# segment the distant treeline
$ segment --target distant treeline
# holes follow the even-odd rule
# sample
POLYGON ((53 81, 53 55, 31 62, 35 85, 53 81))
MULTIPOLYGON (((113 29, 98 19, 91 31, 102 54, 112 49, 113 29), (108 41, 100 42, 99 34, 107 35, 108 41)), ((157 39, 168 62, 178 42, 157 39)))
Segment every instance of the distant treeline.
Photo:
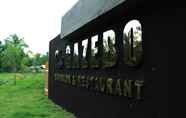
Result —
POLYGON ((44 54, 37 53, 35 54, 31 51, 29 50, 28 49, 28 45, 25 43, 24 39, 19 37, 15 34, 14 34, 12 35, 11 35, 5 39, 4 39, 3 43, 1 40, 0 43, 0 72, 26 72, 33 71, 35 68, 35 71, 38 71, 38 67, 40 67, 47 62, 48 58, 48 53, 44 54), (26 49, 29 51, 25 51, 26 49))

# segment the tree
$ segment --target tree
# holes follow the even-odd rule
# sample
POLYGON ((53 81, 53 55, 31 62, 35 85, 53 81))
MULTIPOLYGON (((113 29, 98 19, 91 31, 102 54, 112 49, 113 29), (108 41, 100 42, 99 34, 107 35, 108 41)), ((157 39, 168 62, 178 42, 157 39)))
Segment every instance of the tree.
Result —
POLYGON ((5 43, 3 47, 3 51, 1 53, 1 59, 2 65, 1 65, 4 71, 12 72, 16 72, 20 70, 21 70, 21 64, 24 57, 25 56, 24 49, 28 47, 22 38, 20 38, 15 34, 11 35, 5 40, 5 43))
POLYGON ((44 54, 40 54, 38 53, 34 55, 32 51, 28 50, 26 53, 25 49, 29 47, 28 46, 24 41, 24 39, 19 37, 15 34, 11 35, 4 40, 4 42, 3 44, 0 40, 0 71, 9 72, 26 72, 31 71, 31 66, 36 66, 34 67, 40 68, 41 65, 45 64, 48 60, 48 53, 44 54))
MULTIPOLYGON (((4 49, 4 47, 1 41, 0 42, 0 56, 1 57, 2 57, 2 53, 4 49)), ((0 57, 0 69, 0 73, 2 70, 2 60, 0 57)))
POLYGON ((39 66, 45 64, 48 60, 48 53, 44 54, 36 53, 33 58, 33 65, 35 66, 39 66))

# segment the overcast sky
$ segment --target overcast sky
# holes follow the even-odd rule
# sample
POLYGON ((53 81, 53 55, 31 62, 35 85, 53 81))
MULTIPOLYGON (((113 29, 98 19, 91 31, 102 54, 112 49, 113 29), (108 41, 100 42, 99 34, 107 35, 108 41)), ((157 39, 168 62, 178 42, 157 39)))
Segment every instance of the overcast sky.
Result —
POLYGON ((29 46, 31 50, 35 53, 37 52, 42 53, 44 53, 48 51, 48 45, 49 41, 59 34, 61 30, 61 17, 79 0, 0 0, 0 40, 4 39, 5 38, 9 35, 15 33, 19 35, 17 36, 24 37, 25 41, 29 46))

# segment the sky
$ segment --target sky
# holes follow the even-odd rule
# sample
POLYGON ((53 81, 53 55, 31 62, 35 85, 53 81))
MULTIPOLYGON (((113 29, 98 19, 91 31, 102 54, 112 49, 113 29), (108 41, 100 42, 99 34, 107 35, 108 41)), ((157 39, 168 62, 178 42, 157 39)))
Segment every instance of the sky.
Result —
POLYGON ((49 42, 52 39, 58 35, 61 31, 61 20, 62 16, 79 0, 0 0, 0 40, 4 39, 10 35, 16 33, 19 37, 24 38, 25 42, 29 45, 29 49, 31 50, 35 53, 44 53, 48 52, 49 42))
MULTIPOLYGON (((33 51, 35 53, 44 53, 48 52, 49 46, 49 41, 56 37, 61 31, 61 19, 64 14, 70 9, 74 6, 73 5, 79 0, 0 0, 0 40, 4 39, 10 35, 16 33, 20 38, 24 38, 25 42, 29 45, 29 50, 33 51)), ((125 27, 125 32, 127 32, 130 30, 131 26, 135 27, 140 25, 139 22, 134 20, 133 22, 128 23, 125 27)))

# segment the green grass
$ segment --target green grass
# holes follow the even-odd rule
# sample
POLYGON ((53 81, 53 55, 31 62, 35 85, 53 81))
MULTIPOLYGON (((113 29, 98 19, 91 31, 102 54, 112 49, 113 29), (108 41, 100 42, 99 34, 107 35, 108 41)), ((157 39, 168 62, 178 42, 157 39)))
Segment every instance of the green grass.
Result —
POLYGON ((30 73, 19 75, 21 79, 16 80, 16 84, 15 81, 15 74, 11 73, 4 73, 0 74, 0 118, 75 118, 74 115, 66 111, 49 100, 48 100, 47 96, 44 95, 44 79, 43 81, 44 74, 40 73, 41 74, 32 74, 30 73))

